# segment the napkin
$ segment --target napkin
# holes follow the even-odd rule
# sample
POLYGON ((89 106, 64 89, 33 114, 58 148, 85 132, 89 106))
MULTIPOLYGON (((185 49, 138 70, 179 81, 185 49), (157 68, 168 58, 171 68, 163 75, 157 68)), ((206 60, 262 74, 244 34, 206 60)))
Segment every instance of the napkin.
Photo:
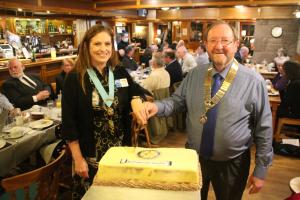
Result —
POLYGON ((40 148, 42 149, 39 150, 40 154, 44 160, 47 165, 51 160, 52 156, 52 155, 56 147, 61 141, 62 140, 56 140, 55 142, 48 145, 46 145, 40 148))

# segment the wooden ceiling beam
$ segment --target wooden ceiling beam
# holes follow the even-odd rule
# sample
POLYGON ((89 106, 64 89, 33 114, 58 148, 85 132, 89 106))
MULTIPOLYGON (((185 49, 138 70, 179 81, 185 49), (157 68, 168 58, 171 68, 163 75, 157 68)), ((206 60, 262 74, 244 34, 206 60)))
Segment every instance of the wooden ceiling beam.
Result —
MULTIPOLYGON (((98 0, 95 1, 95 9, 98 10, 113 10, 120 9, 124 10, 131 9, 139 9, 143 8, 150 9, 157 9, 163 7, 179 7, 183 8, 188 7, 190 8, 195 7, 223 7, 239 5, 250 6, 278 6, 283 5, 281 6, 292 5, 298 5, 300 2, 299 0, 278 0, 274 1, 268 0, 262 0, 236 1, 226 1, 212 2, 207 0, 200 3, 195 3, 189 0, 188 2, 184 3, 175 3, 177 4, 171 3, 149 4, 141 4, 140 0, 136 0, 136 4, 134 5, 127 5, 121 6, 123 5, 107 6, 103 6, 105 5, 103 1, 97 5, 98 0)), ((110 1, 105 1, 105 3, 113 3, 112 0, 108 0, 110 1)))

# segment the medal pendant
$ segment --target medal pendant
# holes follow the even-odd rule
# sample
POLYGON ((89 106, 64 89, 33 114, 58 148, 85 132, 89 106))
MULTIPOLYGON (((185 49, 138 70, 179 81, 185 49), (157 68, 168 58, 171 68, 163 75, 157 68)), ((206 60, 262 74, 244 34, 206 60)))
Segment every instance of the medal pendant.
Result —
POLYGON ((109 107, 107 109, 107 113, 109 116, 113 116, 114 112, 113 108, 109 107))
POLYGON ((207 116, 205 114, 201 116, 199 120, 201 124, 202 124, 206 123, 207 119, 207 116))

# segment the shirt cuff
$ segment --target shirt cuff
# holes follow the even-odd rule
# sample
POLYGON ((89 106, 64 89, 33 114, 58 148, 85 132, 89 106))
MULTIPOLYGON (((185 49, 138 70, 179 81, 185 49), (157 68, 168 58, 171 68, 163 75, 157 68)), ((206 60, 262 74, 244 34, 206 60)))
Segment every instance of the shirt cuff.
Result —
POLYGON ((265 178, 267 174, 268 167, 259 166, 255 166, 253 174, 253 176, 258 178, 261 179, 265 179, 265 178))
POLYGON ((36 96, 32 96, 34 102, 35 102, 39 101, 37 100, 37 96, 35 95, 36 96))
POLYGON ((157 117, 158 116, 162 116, 164 112, 164 104, 161 103, 156 101, 156 102, 153 103, 158 107, 157 117))

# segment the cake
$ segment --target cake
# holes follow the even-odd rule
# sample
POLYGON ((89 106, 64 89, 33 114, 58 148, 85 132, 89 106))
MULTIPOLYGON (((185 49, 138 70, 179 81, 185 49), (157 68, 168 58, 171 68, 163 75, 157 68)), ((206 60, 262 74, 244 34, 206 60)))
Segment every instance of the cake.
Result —
POLYGON ((160 190, 187 191, 199 191, 200 185, 200 177, 198 156, 195 150, 180 148, 150 148, 128 147, 113 147, 108 150, 99 163, 99 167, 93 183, 94 186, 113 186, 118 187, 141 188, 160 190))

